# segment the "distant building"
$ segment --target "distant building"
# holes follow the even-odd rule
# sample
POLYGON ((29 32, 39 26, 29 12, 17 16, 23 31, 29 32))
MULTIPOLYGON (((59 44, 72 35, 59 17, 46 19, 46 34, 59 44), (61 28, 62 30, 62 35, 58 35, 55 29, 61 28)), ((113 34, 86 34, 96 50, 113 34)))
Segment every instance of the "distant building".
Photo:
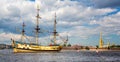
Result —
POLYGON ((11 45, 1 44, 0 45, 0 49, 11 49, 13 47, 11 45))
POLYGON ((4 44, 0 44, 0 49, 5 49, 6 47, 6 45, 4 44))

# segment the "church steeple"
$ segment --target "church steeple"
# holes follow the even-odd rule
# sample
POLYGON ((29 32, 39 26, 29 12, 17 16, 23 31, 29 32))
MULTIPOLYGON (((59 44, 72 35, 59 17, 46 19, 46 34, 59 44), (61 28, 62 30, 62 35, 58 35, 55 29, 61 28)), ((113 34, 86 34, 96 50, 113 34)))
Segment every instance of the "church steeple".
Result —
POLYGON ((99 46, 99 48, 103 48, 103 42, 102 35, 102 31, 100 34, 99 46))

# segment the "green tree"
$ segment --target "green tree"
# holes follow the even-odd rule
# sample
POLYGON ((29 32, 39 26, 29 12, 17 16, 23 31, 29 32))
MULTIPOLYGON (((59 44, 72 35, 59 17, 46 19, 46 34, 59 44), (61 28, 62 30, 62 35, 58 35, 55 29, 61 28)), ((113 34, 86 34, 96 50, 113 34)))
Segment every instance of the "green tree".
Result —
POLYGON ((100 46, 96 45, 96 49, 100 48, 98 47, 100 46))
POLYGON ((71 47, 71 44, 66 45, 69 47, 71 47))
POLYGON ((87 46, 84 48, 87 50, 89 50, 89 47, 87 46))

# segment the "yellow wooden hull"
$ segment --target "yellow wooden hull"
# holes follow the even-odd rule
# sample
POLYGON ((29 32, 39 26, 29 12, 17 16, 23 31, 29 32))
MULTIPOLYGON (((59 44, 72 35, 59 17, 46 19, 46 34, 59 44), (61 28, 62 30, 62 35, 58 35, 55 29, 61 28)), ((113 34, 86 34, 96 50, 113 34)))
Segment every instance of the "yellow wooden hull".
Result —
POLYGON ((55 51, 57 52, 61 50, 63 48, 59 45, 55 45, 49 46, 44 46, 35 44, 23 43, 17 42, 13 42, 12 44, 13 48, 13 52, 16 53, 25 53, 29 52, 27 53, 31 52, 29 53, 34 52, 44 52, 42 51, 46 52, 55 51))
POLYGON ((61 48, 60 46, 32 46, 29 48, 24 49, 26 48, 14 48, 13 51, 15 53, 28 53, 41 52, 58 52, 62 49, 61 48))

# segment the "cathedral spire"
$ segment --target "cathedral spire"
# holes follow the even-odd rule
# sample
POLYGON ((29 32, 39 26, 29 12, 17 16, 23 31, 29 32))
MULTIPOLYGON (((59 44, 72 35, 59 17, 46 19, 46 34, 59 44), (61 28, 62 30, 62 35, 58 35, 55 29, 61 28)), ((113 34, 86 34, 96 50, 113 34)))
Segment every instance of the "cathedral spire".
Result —
POLYGON ((100 32, 100 37, 99 44, 99 48, 103 48, 103 41, 102 36, 102 32, 100 32))

